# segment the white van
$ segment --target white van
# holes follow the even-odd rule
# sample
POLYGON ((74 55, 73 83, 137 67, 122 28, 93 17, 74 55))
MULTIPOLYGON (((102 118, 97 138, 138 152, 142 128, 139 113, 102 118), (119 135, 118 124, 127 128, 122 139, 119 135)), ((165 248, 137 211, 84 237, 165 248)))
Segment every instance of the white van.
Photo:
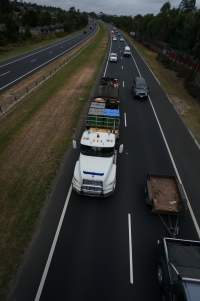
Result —
POLYGON ((129 46, 125 46, 124 50, 123 55, 127 57, 131 56, 131 51, 129 46))

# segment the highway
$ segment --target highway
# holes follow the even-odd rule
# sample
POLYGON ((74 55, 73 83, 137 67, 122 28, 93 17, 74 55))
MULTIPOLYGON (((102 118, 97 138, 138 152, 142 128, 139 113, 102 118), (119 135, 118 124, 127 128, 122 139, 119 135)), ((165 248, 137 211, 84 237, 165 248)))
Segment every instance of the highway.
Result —
POLYGON ((52 197, 52 201, 41 226, 41 230, 34 243, 34 250, 29 257, 13 294, 12 300, 49 300, 87 301, 136 300, 162 300, 157 280, 156 267, 156 241, 160 238, 168 235, 167 229, 159 218, 151 213, 144 200, 144 190, 145 178, 148 172, 165 174, 176 175, 183 184, 185 189, 190 207, 180 219, 180 238, 199 239, 200 210, 199 205, 199 192, 200 164, 199 151, 191 136, 172 106, 157 81, 136 50, 132 48, 132 57, 124 58, 122 52, 125 44, 119 40, 111 43, 110 52, 116 52, 120 58, 117 63, 106 63, 104 75, 119 78, 120 82, 121 120, 120 143, 124 143, 124 153, 118 155, 117 180, 116 192, 110 197, 105 199, 81 197, 71 191, 71 179, 77 153, 71 153, 66 158, 52 197), (134 100, 131 91, 132 82, 134 77, 141 74, 146 79, 150 89, 150 97, 148 101, 142 102, 134 100))
POLYGON ((90 23, 86 29, 87 33, 84 34, 83 31, 75 34, 70 37, 65 38, 58 42, 53 43, 47 46, 37 49, 18 57, 10 59, 10 60, 0 63, 0 91, 4 90, 9 87, 15 84, 24 78, 38 70, 53 61, 57 58, 68 52, 72 49, 80 44, 94 34, 96 30, 95 24, 90 23), (92 25, 92 29, 90 29, 90 25, 92 25))

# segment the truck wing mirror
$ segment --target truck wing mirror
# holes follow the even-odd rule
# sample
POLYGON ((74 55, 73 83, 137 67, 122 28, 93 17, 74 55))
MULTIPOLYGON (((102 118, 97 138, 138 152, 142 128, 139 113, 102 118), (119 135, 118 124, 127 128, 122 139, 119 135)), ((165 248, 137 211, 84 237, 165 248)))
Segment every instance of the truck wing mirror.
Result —
POLYGON ((73 149, 77 149, 77 142, 74 138, 72 141, 72 143, 73 149))
POLYGON ((124 147, 122 143, 119 147, 119 152, 120 154, 123 153, 123 152, 124 147))

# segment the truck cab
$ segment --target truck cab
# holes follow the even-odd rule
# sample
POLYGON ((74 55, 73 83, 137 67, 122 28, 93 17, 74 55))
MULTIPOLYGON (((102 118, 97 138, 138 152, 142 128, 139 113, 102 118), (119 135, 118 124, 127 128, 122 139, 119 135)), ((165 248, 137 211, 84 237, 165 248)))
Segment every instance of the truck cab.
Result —
POLYGON ((158 279, 161 289, 162 294, 166 301, 200 301, 200 241, 195 241, 179 239, 169 238, 164 238, 158 241, 158 279))
POLYGON ((106 129, 91 128, 83 132, 80 144, 80 155, 78 161, 76 162, 72 184, 74 190, 80 194, 92 196, 101 196, 105 197, 113 193, 115 189, 116 181, 116 158, 117 154, 116 145, 116 135, 110 131, 106 129))

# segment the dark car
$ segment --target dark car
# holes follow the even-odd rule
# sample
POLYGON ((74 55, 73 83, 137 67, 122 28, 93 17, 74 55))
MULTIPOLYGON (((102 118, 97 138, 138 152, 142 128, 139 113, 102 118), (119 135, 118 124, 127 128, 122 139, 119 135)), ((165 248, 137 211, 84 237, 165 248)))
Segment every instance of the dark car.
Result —
POLYGON ((144 78, 140 77, 136 77, 133 83, 133 88, 132 86, 134 98, 141 99, 139 100, 144 100, 148 98, 149 89, 144 78))
POLYGON ((158 242, 158 266, 157 271, 158 279, 161 289, 162 294, 165 301, 200 301, 200 241, 195 241, 179 239, 169 238, 164 238, 158 242))

